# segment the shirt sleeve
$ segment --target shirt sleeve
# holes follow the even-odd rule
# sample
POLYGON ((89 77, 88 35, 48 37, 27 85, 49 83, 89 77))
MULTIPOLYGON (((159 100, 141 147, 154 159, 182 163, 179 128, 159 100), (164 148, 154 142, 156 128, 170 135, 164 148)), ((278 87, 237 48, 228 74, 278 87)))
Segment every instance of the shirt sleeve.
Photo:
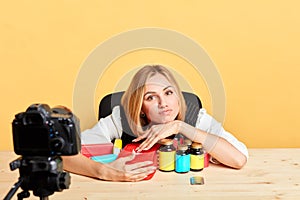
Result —
POLYGON ((121 120, 120 113, 120 108, 121 107, 117 106, 113 108, 112 113, 112 114, 104 118, 102 118, 98 121, 96 125, 90 129, 88 129, 84 130, 81 134, 81 143, 84 144, 93 144, 110 143, 112 139, 121 138, 122 130, 121 120))
POLYGON ((217 136, 221 137, 226 140, 231 144, 238 150, 242 153, 248 158, 249 157, 247 147, 230 133, 225 130, 224 129, 221 124, 222 123, 217 122, 213 117, 208 114, 204 108, 201 108, 199 112, 196 124, 196 128, 198 128, 201 130, 217 136))

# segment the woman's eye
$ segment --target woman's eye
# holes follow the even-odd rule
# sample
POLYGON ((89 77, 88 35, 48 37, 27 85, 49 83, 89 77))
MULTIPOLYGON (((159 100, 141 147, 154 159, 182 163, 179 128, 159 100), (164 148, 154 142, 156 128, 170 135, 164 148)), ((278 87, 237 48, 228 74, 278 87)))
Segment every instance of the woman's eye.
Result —
POLYGON ((166 91, 166 95, 169 95, 173 94, 173 91, 169 90, 170 91, 166 91))
POLYGON ((154 99, 154 97, 153 96, 149 96, 145 98, 147 99, 145 100, 150 101, 154 99))

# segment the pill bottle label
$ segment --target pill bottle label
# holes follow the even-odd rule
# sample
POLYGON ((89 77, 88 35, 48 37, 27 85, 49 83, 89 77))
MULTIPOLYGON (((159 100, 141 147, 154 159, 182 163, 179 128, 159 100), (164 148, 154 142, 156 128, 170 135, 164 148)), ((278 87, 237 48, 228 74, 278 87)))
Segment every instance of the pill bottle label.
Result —
POLYGON ((175 151, 167 152, 163 152, 159 151, 159 169, 162 171, 174 171, 175 169, 175 151))
POLYGON ((190 171, 190 154, 184 155, 177 155, 176 153, 176 159, 175 164, 176 162, 175 171, 179 173, 184 173, 190 171))
POLYGON ((201 155, 191 155, 191 159, 190 166, 191 170, 199 171, 203 169, 204 167, 204 156, 203 154, 201 155))

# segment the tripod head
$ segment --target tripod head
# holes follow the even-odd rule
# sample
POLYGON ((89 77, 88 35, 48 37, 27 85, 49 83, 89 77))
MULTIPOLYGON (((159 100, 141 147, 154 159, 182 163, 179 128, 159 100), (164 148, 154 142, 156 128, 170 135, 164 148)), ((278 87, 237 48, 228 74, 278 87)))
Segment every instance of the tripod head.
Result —
POLYGON ((5 198, 5 200, 9 200, 14 194, 20 186, 22 189, 24 191, 18 194, 18 199, 22 199, 30 196, 29 190, 32 190, 34 195, 40 197, 40 199, 46 199, 55 192, 60 191, 64 189, 68 189, 70 184, 70 177, 69 173, 63 171, 62 161, 61 157, 57 156, 51 157, 39 157, 36 156, 32 157, 21 157, 10 163, 11 170, 19 169, 20 174, 19 181, 13 186, 11 190, 5 198))

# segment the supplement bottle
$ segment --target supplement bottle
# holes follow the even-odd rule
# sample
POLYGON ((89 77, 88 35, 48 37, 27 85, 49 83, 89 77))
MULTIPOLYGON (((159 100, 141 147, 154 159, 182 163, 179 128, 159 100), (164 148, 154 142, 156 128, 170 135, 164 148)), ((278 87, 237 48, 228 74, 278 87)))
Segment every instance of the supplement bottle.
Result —
POLYGON ((185 146, 186 144, 188 148, 187 151, 190 155, 191 150, 191 146, 192 142, 190 139, 185 139, 184 142, 185 146))
POLYGON ((175 171, 178 173, 185 173, 189 171, 190 171, 190 155, 187 150, 189 150, 188 149, 187 145, 179 145, 177 151, 176 150, 175 165, 175 171))
POLYGON ((175 169, 175 156, 176 150, 174 146, 173 145, 173 140, 171 139, 162 139, 160 142, 161 146, 158 151, 159 157, 159 170, 166 172, 174 171, 175 169))
POLYGON ((190 167, 191 171, 199 171, 203 170, 204 166, 204 152, 202 146, 202 144, 193 142, 191 146, 191 158, 190 167))

